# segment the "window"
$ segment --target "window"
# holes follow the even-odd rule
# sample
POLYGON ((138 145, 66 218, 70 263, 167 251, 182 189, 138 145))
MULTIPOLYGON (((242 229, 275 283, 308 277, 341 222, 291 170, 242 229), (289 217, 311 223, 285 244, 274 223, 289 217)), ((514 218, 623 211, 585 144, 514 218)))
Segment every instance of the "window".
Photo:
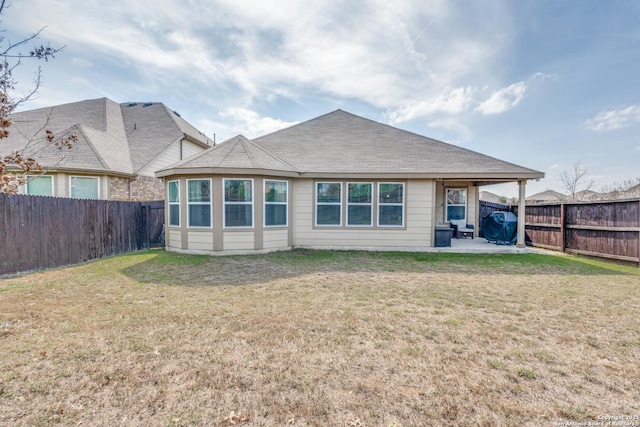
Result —
POLYGON ((348 183, 347 212, 347 226, 372 226, 372 183, 348 183))
POLYGON ((53 196, 53 177, 46 175, 39 176, 27 176, 26 194, 30 195, 47 196, 53 196))
POLYGON ((264 214, 264 224, 266 227, 275 226, 287 226, 287 214, 288 190, 286 181, 271 181, 265 180, 265 184, 264 197, 265 201, 264 214))
POLYGON ((316 225, 332 225, 339 226, 342 224, 341 217, 341 203, 342 183, 337 182, 331 183, 318 182, 316 185, 316 225))
POLYGON ((169 217, 169 226, 180 226, 180 200, 179 181, 168 181, 168 195, 169 217))
POLYGON ((100 194, 99 188, 100 186, 100 177, 92 177, 70 176, 70 197, 80 199, 100 199, 100 194))
POLYGON ((253 227, 253 194, 252 190, 253 180, 247 179, 224 179, 224 201, 225 205, 224 214, 224 227, 253 227))
POLYGON ((378 225, 381 226, 400 227, 404 226, 404 183, 379 183, 379 193, 378 218, 378 225))
POLYGON ((455 220, 466 220, 466 189, 447 189, 446 200, 446 221, 455 220))
POLYGON ((199 227, 210 228, 212 223, 211 194, 211 179, 195 179, 193 180, 187 180, 187 190, 188 196, 187 200, 188 204, 188 227, 199 227))

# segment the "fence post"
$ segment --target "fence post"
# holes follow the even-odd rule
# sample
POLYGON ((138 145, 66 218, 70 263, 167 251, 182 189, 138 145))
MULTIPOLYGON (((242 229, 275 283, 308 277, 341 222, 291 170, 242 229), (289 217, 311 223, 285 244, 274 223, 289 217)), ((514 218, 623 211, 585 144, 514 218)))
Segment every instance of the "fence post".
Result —
POLYGON ((560 225, 560 241, 561 253, 565 253, 566 246, 565 242, 566 242, 565 236, 566 230, 565 226, 566 220, 566 216, 565 218, 566 211, 564 202, 561 202, 560 207, 560 219, 559 217, 560 225))

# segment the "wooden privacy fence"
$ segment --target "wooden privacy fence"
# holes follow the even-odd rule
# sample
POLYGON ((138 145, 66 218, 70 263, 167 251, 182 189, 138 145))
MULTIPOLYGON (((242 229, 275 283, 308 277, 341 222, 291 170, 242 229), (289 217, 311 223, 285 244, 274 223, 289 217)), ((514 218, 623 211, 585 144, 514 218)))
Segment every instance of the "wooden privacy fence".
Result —
MULTIPOLYGON (((534 205, 527 205, 525 218, 526 226, 526 239, 534 246, 571 253, 635 262, 640 268, 640 200, 625 200, 621 201, 589 202, 534 205)), ((517 214, 517 207, 512 207, 513 211, 517 214)))
POLYGON ((151 247, 163 246, 164 203, 160 201, 154 202, 133 202, 94 200, 84 200, 22 195, 8 196, 0 193, 0 275, 45 268, 67 265, 116 254, 125 253, 151 247))

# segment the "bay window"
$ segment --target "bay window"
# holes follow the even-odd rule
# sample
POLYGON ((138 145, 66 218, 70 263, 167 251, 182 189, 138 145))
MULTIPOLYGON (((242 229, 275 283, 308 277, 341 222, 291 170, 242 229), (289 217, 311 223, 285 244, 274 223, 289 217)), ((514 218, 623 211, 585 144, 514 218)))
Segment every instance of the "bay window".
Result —
POLYGON ((168 181, 168 195, 169 217, 169 226, 180 226, 180 198, 179 181, 168 181))
POLYGON ((287 226, 288 196, 288 182, 286 181, 265 180, 264 199, 264 224, 266 227, 287 226))
POLYGON ((211 179, 195 179, 191 180, 187 180, 187 185, 188 227, 195 227, 210 228, 212 224, 212 213, 211 204, 212 196, 211 179))
POLYGON ((253 227, 253 179, 224 179, 224 226, 228 228, 237 227, 253 227))

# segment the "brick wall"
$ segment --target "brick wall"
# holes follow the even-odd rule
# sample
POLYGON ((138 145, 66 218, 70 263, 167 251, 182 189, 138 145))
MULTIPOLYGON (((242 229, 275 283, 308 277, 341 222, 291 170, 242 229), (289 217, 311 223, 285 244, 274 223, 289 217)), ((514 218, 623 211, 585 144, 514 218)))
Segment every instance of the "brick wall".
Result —
POLYGON ((164 189, 163 180, 155 178, 143 176, 139 176, 133 179, 118 177, 109 177, 109 199, 114 200, 143 201, 164 200, 164 189))

